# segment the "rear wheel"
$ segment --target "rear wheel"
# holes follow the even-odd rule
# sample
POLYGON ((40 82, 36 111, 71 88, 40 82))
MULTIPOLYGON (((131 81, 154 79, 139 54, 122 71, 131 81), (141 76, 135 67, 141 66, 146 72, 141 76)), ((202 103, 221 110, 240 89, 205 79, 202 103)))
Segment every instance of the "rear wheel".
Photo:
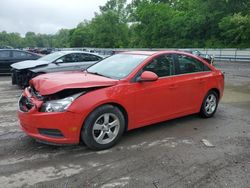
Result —
POLYGON ((214 91, 209 91, 205 98, 204 99, 201 107, 200 114, 201 116, 205 118, 209 118, 213 116, 215 113, 217 109, 218 103, 218 94, 214 91))
POLYGON ((87 117, 85 122, 83 126, 84 126, 81 132, 81 136, 85 144, 90 148, 95 150, 99 150, 106 149, 111 147, 119 140, 123 133, 125 128, 125 120, 123 115, 121 111, 117 107, 110 105, 105 105, 96 109, 87 117))

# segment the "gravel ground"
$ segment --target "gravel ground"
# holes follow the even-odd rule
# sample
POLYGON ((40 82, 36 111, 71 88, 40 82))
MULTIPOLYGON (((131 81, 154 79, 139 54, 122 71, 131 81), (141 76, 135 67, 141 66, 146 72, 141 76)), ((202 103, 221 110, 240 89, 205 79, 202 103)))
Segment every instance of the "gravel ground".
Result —
POLYGON ((215 66, 224 71, 226 78, 226 84, 224 96, 214 117, 209 119, 201 119, 197 114, 165 122, 131 131, 125 134, 119 143, 111 149, 97 152, 89 150, 84 145, 66 146, 52 146, 41 144, 26 135, 19 129, 16 114, 18 98, 22 91, 11 85, 9 76, 0 76, 0 187, 60 187, 64 188, 81 187, 100 187, 104 188, 115 187, 141 187, 145 188, 178 187, 210 187, 249 187, 250 183, 250 63, 238 63, 216 62, 215 66), (200 141, 205 138, 212 143, 215 147, 207 147, 200 141))

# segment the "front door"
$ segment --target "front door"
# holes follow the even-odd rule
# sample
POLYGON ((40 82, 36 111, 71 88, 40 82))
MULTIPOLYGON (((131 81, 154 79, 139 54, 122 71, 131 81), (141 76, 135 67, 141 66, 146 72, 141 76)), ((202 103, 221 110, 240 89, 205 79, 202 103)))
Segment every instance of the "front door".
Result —
POLYGON ((140 72, 147 71, 151 71, 157 74, 159 78, 157 81, 147 82, 135 82, 132 87, 136 91, 135 96, 135 111, 134 111, 136 119, 135 119, 137 127, 166 119, 169 115, 173 113, 172 109, 174 104, 172 100, 173 96, 171 90, 172 83, 172 79, 171 75, 173 74, 173 56, 170 54, 164 54, 166 55, 161 55, 155 58, 146 65, 140 72))

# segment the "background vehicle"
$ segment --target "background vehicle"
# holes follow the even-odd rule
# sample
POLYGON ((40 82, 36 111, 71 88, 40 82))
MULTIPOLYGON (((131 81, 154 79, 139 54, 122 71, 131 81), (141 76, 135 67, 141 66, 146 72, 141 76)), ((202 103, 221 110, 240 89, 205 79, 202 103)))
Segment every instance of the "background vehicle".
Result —
POLYGON ((10 73, 11 71, 11 66, 12 64, 20 61, 29 60, 35 60, 41 57, 40 55, 33 53, 25 51, 13 49, 0 49, 0 73, 10 73))
POLYGON ((102 59, 103 59, 103 57, 98 55, 86 52, 76 51, 59 51, 48 55, 44 56, 37 60, 33 61, 25 61, 17 63, 11 65, 12 69, 12 84, 14 85, 18 85, 22 87, 28 86, 28 83, 30 79, 38 75, 51 72, 68 71, 81 70, 85 69, 91 65, 102 59))
POLYGON ((214 57, 208 54, 202 54, 200 51, 192 49, 182 49, 179 51, 184 51, 184 52, 193 54, 200 57, 206 61, 210 64, 213 65, 214 59, 214 57))
POLYGON ((200 113, 202 117, 208 118, 213 116, 216 111, 220 99, 223 95, 224 83, 224 77, 221 72, 200 58, 191 54, 175 51, 165 51, 153 52, 138 51, 134 52, 127 52, 114 55, 99 62, 89 68, 84 72, 68 72, 54 73, 41 75, 31 80, 30 87, 26 88, 19 102, 19 111, 18 115, 23 130, 29 135, 37 139, 48 142, 57 143, 78 143, 82 139, 90 148, 99 150, 108 148, 114 145, 122 135, 125 130, 129 130, 159 122, 195 113, 200 113))

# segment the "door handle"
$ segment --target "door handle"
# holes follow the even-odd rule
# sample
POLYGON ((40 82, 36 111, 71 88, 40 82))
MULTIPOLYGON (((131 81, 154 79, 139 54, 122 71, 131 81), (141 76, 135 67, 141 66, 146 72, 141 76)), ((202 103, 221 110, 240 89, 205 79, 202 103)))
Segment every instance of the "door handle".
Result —
POLYGON ((173 84, 169 86, 170 89, 174 89, 178 87, 177 86, 176 84, 173 84))

